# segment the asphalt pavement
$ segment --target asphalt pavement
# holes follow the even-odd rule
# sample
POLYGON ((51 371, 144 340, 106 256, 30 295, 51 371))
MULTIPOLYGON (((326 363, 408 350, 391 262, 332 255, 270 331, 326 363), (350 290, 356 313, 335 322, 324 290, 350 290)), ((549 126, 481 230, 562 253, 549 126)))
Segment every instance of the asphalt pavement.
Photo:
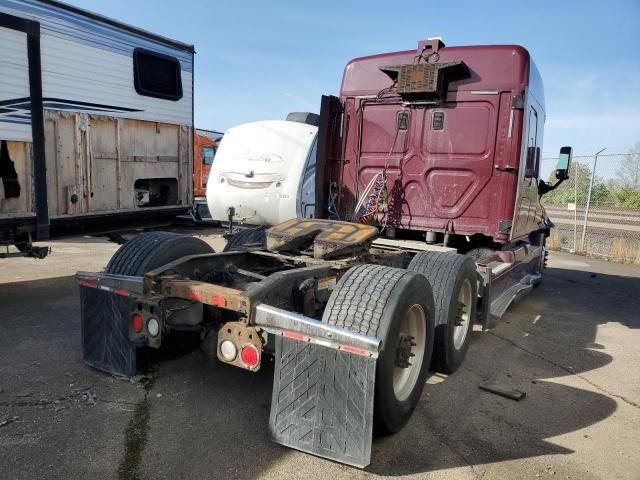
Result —
MULTIPOLYGON (((111 479, 201 478, 206 479, 323 479, 393 477, 447 479, 516 479, 521 478, 640 479, 640 268, 561 253, 552 253, 542 284, 518 304, 511 307, 499 325, 489 332, 476 331, 463 368, 451 376, 431 374, 417 409, 406 428, 397 435, 374 439, 371 466, 360 470, 292 450, 270 442, 267 427, 273 371, 270 364, 255 374, 217 363, 192 337, 178 338, 134 380, 123 380, 91 369, 82 363, 78 293, 72 274, 78 270, 100 270, 118 246, 101 239, 77 238, 52 243, 53 254, 46 260, 0 258, 0 479, 74 478, 111 479), (478 389, 479 384, 496 383, 527 393, 519 403, 478 389)), ((194 232, 218 248, 224 243, 218 232, 194 232)))

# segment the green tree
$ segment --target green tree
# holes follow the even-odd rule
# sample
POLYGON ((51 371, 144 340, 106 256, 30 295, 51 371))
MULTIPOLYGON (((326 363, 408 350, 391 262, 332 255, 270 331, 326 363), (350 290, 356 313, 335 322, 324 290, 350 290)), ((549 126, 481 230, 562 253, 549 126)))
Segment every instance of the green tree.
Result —
POLYGON ((615 192, 615 207, 634 209, 640 209, 640 189, 634 189, 628 186, 624 186, 615 192))
MULTIPOLYGON (((574 161, 570 168, 569 175, 569 179, 567 180, 556 189, 546 194, 542 198, 542 203, 549 205, 564 205, 575 202, 579 205, 585 204, 587 199, 591 177, 591 170, 588 165, 574 161)), ((556 182, 555 171, 552 171, 547 182, 552 184, 556 182)))
POLYGON ((630 149, 627 155, 624 157, 615 173, 616 173, 616 180, 619 186, 627 188, 631 191, 635 191, 640 192, 640 141, 634 146, 636 147, 630 149))

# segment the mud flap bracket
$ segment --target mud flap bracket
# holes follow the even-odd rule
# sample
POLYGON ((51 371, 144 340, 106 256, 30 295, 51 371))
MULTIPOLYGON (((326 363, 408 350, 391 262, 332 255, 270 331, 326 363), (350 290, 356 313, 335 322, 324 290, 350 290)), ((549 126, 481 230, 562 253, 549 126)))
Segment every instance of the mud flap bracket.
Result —
POLYGON ((362 468, 370 464, 372 437, 376 359, 307 342, 276 336, 276 351, 274 381, 269 426, 271 436, 274 441, 283 445, 332 460, 362 468))

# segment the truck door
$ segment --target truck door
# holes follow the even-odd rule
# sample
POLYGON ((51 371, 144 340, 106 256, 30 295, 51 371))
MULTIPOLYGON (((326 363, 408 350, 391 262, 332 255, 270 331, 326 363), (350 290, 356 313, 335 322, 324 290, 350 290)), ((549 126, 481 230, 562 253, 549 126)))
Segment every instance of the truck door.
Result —
POLYGON ((538 183, 543 122, 541 115, 541 109, 533 102, 527 106, 525 130, 524 135, 525 141, 519 171, 519 181, 517 199, 514 214, 514 223, 511 233, 511 239, 518 238, 538 229, 539 206, 538 183))

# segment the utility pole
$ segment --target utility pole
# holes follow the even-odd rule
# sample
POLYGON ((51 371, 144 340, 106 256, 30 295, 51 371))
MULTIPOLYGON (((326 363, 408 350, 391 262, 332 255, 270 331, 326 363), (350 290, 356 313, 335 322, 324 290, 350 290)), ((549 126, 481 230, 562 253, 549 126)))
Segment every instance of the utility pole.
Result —
POLYGON ((606 148, 606 147, 598 151, 594 156, 594 161, 592 173, 589 187, 586 207, 584 217, 583 229, 582 234, 581 246, 583 253, 585 250, 585 240, 588 217, 590 207, 590 203, 592 191, 595 175, 598 155, 602 153, 606 148))
POLYGON ((578 170, 577 165, 575 161, 573 167, 574 169, 574 227, 574 240, 573 249, 570 253, 574 253, 578 251, 577 240, 577 194, 578 174, 578 170))

